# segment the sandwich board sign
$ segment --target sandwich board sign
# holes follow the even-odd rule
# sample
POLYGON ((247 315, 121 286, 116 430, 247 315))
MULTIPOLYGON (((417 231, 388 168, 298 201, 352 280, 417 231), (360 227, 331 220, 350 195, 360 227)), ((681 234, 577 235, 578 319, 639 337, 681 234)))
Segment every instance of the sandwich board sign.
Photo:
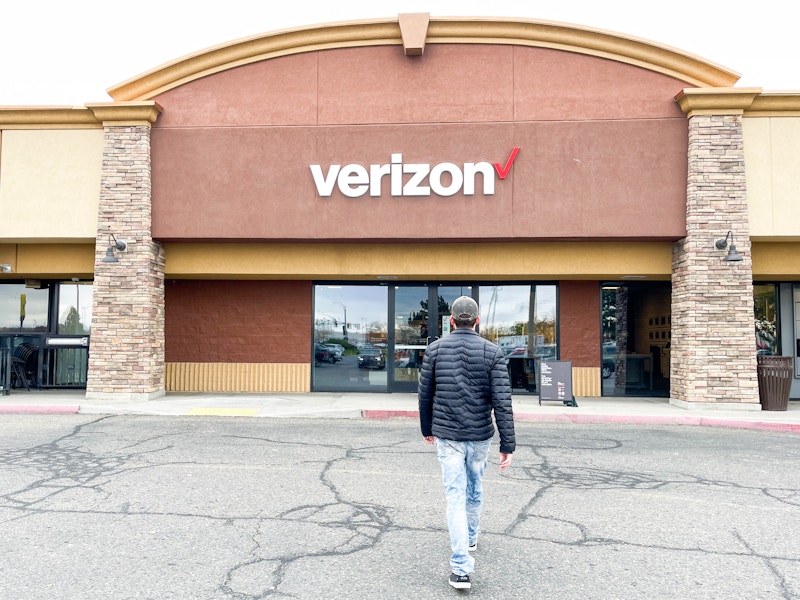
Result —
POLYGON ((549 361, 543 360, 540 362, 539 379, 539 405, 543 401, 560 401, 569 406, 577 406, 572 389, 572 361, 549 361))

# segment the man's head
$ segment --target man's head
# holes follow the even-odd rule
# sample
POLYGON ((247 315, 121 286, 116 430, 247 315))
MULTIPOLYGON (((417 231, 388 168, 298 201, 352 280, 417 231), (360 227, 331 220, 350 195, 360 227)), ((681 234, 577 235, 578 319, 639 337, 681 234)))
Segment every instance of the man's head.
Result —
POLYGON ((475 300, 467 296, 461 296, 454 301, 451 308, 451 318, 457 328, 472 328, 480 321, 478 305, 475 300))

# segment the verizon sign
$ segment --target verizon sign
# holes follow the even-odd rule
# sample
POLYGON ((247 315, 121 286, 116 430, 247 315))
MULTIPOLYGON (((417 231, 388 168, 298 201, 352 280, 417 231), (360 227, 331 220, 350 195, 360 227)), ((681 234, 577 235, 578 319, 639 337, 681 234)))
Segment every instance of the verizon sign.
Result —
POLYGON ((433 165, 422 163, 403 163, 402 154, 393 153, 389 164, 372 164, 367 167, 358 164, 330 165, 325 173, 319 164, 309 165, 318 194, 322 197, 331 197, 335 186, 345 197, 356 198, 366 195, 377 197, 383 195, 384 187, 388 186, 390 195, 398 197, 414 197, 436 195, 446 197, 461 192, 465 195, 475 195, 476 185, 481 184, 483 195, 494 195, 496 174, 501 180, 508 176, 519 149, 514 147, 505 164, 484 162, 457 164, 449 162, 444 162, 433 165))

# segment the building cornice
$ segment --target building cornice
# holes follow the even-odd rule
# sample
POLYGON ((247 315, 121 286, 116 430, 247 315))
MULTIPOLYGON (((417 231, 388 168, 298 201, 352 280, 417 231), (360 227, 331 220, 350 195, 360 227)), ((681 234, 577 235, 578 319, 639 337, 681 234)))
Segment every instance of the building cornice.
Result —
MULTIPOLYGON (((430 18, 423 44, 506 44, 550 48, 600 57, 633 65, 674 77, 690 86, 707 87, 731 87, 739 78, 739 74, 690 54, 646 40, 611 32, 556 22, 524 19, 460 17, 456 18, 430 18)), ((117 101, 150 100, 167 91, 203 77, 240 66, 287 55, 339 48, 390 45, 405 48, 399 18, 337 23, 277 31, 235 41, 182 57, 108 89, 109 94, 117 101)))
POLYGON ((10 107, 0 107, 0 129, 53 129, 66 128, 70 129, 85 128, 102 128, 102 123, 98 122, 93 113, 84 106, 60 106, 38 107, 14 106, 10 107))
POLYGON ((107 126, 143 125, 150 126, 161 113, 161 107, 154 101, 135 102, 92 103, 85 106, 17 107, 0 107, 0 129, 97 129, 107 126))
POLYGON ((675 98, 680 107, 689 117, 701 114, 712 114, 716 115, 737 114, 746 117, 800 116, 800 92, 762 92, 761 88, 689 88, 681 91, 675 98))
POLYGON ((745 112, 746 117, 794 116, 800 116, 800 92, 774 92, 764 93, 757 96, 745 112))

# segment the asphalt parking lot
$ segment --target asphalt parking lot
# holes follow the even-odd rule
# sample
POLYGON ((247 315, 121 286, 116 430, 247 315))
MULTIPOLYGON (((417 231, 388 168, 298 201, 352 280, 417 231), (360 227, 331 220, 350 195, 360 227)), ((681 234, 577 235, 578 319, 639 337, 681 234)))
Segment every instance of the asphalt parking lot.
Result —
POLYGON ((78 598, 226 599, 285 598, 566 598, 800 598, 800 451, 796 434, 723 428, 518 422, 518 448, 511 471, 499 473, 495 446, 485 484, 486 501, 472 591, 466 594, 447 586, 449 548, 438 464, 432 449, 422 442, 414 419, 372 420, 4 414, 0 455, 1 599, 78 598))

